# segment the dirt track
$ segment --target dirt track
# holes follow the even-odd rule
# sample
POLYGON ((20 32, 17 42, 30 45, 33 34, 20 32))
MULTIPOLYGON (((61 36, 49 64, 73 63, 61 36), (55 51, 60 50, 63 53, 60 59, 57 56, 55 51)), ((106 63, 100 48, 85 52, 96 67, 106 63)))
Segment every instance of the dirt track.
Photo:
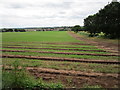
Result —
POLYGON ((78 40, 87 42, 87 44, 95 45, 96 46, 101 49, 103 49, 107 51, 118 52, 116 53, 120 52, 118 50, 119 45, 120 47, 119 43, 117 44, 109 43, 111 42, 106 42, 98 40, 92 40, 84 37, 80 37, 80 36, 72 32, 69 32, 67 33, 78 40))
POLYGON ((2 58, 20 58, 33 59, 45 60, 58 61, 64 61, 77 62, 91 63, 95 63, 106 64, 120 64, 120 62, 119 61, 115 61, 107 60, 108 61, 104 60, 95 60, 83 59, 69 58, 65 58, 51 57, 45 57, 35 56, 31 56, 17 55, 2 55, 2 58))

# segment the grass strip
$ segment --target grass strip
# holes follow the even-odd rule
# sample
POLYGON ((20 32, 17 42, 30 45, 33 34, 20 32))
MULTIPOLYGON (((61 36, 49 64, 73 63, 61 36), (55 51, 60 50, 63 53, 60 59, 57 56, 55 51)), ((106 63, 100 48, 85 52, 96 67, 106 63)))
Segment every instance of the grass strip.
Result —
POLYGON ((5 52, 34 52, 43 53, 47 53, 60 54, 73 55, 86 55, 99 56, 119 56, 116 54, 95 54, 81 53, 77 53, 63 52, 57 52, 43 51, 37 51, 23 50, 7 50, 4 49, 0 50, 0 51, 5 52))
POLYGON ((30 47, 16 47, 10 46, 12 47, 2 47, 5 48, 18 48, 31 49, 45 49, 58 50, 66 50, 79 51, 88 51, 101 52, 107 52, 103 50, 87 50, 80 48, 82 49, 65 49, 53 48, 42 48, 30 47))
POLYGON ((68 58, 72 58, 85 59, 89 59, 102 60, 116 60, 117 62, 118 58, 119 57, 113 56, 108 56, 110 57, 104 56, 96 56, 82 55, 69 55, 59 54, 55 54, 49 53, 51 54, 47 53, 48 54, 44 53, 30 52, 3 52, 3 54, 10 55, 8 54, 13 55, 23 55, 36 56, 40 56, 51 57, 55 58, 53 57, 59 57, 68 58))
POLYGON ((5 47, 23 47, 28 48, 26 47, 31 48, 33 47, 38 48, 48 48, 52 49, 50 48, 61 49, 72 49, 85 50, 101 50, 103 49, 94 48, 82 47, 63 47, 51 46, 36 46, 32 45, 34 46, 26 45, 25 46, 23 45, 18 46, 20 45, 15 45, 13 46, 2 46, 5 47))
POLYGON ((0 49, 11 50, 27 50, 31 51, 35 50, 36 51, 45 51, 58 52, 68 52, 73 53, 71 52, 76 53, 86 53, 99 54, 112 54, 109 52, 100 52, 88 51, 73 51, 61 50, 55 50, 43 49, 28 49, 16 48, 2 48, 0 49))

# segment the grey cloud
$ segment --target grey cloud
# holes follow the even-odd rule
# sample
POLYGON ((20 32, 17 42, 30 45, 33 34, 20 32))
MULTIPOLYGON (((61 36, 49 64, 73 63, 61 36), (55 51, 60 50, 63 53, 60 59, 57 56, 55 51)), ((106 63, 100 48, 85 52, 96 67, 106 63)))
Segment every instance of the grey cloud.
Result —
POLYGON ((17 9, 21 8, 25 8, 27 6, 23 4, 24 5, 18 4, 11 4, 6 7, 11 8, 17 9))
POLYGON ((25 3, 21 1, 22 2, 17 2, 19 1, 15 0, 15 2, 11 2, 8 0, 4 0, 4 4, 3 2, 2 7, 3 5, 2 9, 4 10, 1 10, 6 12, 1 13, 0 17, 2 17, 2 23, 4 27, 10 26, 16 26, 21 25, 21 27, 26 26, 32 26, 39 25, 43 26, 58 25, 65 25, 63 24, 70 25, 79 24, 83 24, 83 21, 87 16, 98 12, 98 10, 106 5, 108 1, 113 1, 111 0, 71 0, 65 2, 61 0, 61 2, 43 2, 40 0, 36 0, 38 1, 36 4, 36 1, 34 2, 31 0, 26 1, 25 3), (10 2, 7 2, 8 1, 10 2), (31 22, 32 21, 34 22, 31 22))
POLYGON ((76 15, 72 15, 65 18, 74 19, 80 19, 84 18, 84 15, 82 14, 78 14, 76 15))
POLYGON ((43 6, 50 8, 62 8, 66 9, 71 8, 71 6, 72 2, 63 2, 61 3, 47 3, 43 6))
POLYGON ((43 7, 48 8, 62 8, 66 9, 71 8, 71 6, 72 2, 68 2, 56 3, 50 2, 52 3, 43 3, 45 4, 39 3, 36 4, 32 3, 34 4, 30 4, 24 3, 26 4, 22 3, 8 3, 4 6, 7 8, 19 9, 23 9, 29 7, 36 8, 34 7, 45 8, 43 7))
POLYGON ((2 3, 4 6, 4 8, 8 8, 9 10, 9 8, 14 9, 23 9, 29 7, 36 6, 34 4, 26 3, 22 2, 24 3, 13 2, 15 3, 2 3))
POLYGON ((58 14, 54 15, 48 16, 43 16, 35 15, 31 16, 32 18, 37 19, 49 19, 62 18, 67 18, 67 16, 63 16, 58 14))
POLYGON ((66 14, 66 12, 62 11, 60 11, 59 14, 66 14))
POLYGON ((43 16, 33 15, 35 16, 30 16, 33 17, 35 19, 42 19, 40 18, 44 19, 51 18, 56 18, 58 16, 43 16))

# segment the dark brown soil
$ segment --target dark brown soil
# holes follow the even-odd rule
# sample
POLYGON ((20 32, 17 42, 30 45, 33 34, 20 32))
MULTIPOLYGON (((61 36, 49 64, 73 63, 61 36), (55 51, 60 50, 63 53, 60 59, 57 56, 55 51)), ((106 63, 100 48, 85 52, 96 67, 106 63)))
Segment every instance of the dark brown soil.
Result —
POLYGON ((120 56, 120 55, 116 54, 99 54, 85 53, 79 53, 71 52, 73 53, 69 52, 58 52, 44 51, 36 51, 22 50, 5 50, 4 49, 0 50, 0 51, 7 52, 34 52, 43 53, 47 53, 60 54, 73 55, 86 55, 99 56, 120 56))
POLYGON ((37 78, 41 78, 40 77, 47 82, 54 82, 58 83, 56 82, 61 81, 65 86, 69 88, 74 87, 79 88, 84 87, 82 86, 86 84, 91 85, 100 85, 105 88, 115 87, 117 86, 118 88, 118 80, 119 82, 118 74, 112 74, 96 73, 86 73, 77 71, 73 71, 59 70, 50 69, 42 68, 27 68, 28 71, 37 78))
MULTIPOLYGON (((41 78, 46 82, 48 83, 49 81, 49 83, 53 82, 56 83, 60 82, 64 85, 65 85, 66 88, 70 88, 74 87, 77 88, 81 88, 85 86, 83 85, 99 85, 103 87, 104 88, 110 88, 117 87, 119 86, 118 81, 120 80, 119 75, 120 74, 111 74, 107 73, 109 74, 101 73, 88 73, 79 71, 67 70, 58 70, 46 68, 32 67, 26 67, 26 71, 27 69, 36 79, 41 78)), ((14 68, 9 66, 6 67, 5 65, 4 70, 11 70, 14 68)), ((23 67, 19 67, 20 70, 23 67)))
POLYGON ((17 55, 2 55, 2 58, 20 58, 33 59, 45 60, 58 61, 64 61, 77 62, 91 63, 95 63, 106 64, 120 64, 120 62, 119 61, 107 60, 97 60, 83 59, 69 58, 65 58, 51 57, 45 57, 35 56, 31 56, 17 55))
POLYGON ((27 67, 27 70, 32 71, 36 71, 40 73, 44 73, 55 74, 67 75, 72 76, 79 76, 92 77, 111 77, 118 78, 118 74, 114 74, 108 73, 107 74, 103 73, 95 73, 91 72, 93 73, 88 73, 79 71, 69 70, 60 70, 45 68, 41 68, 35 67, 37 68, 33 67, 27 67))

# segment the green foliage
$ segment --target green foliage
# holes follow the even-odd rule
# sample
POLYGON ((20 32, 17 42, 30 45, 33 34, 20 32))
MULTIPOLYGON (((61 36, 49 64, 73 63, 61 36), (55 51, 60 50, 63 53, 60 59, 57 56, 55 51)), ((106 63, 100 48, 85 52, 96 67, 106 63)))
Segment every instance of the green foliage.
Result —
POLYGON ((39 79, 37 85, 36 83, 36 87, 38 87, 42 89, 42 88, 45 89, 51 89, 54 90, 52 89, 57 90, 61 90, 63 87, 64 86, 60 83, 46 83, 41 79, 39 79))
POLYGON ((29 75, 25 72, 21 71, 22 72, 17 72, 15 75, 13 71, 11 72, 3 71, 2 86, 3 89, 8 88, 27 88, 25 89, 29 88, 27 89, 32 89, 36 87, 40 89, 41 88, 56 89, 57 90, 58 89, 62 89, 63 87, 64 86, 60 83, 46 83, 42 81, 40 83, 39 80, 34 79, 33 77, 29 75))
POLYGON ((104 89, 99 85, 88 85, 86 84, 82 87, 85 88, 81 90, 97 90, 95 89, 100 90, 106 90, 104 89))
POLYGON ((80 35, 89 36, 89 33, 85 31, 80 31, 79 33, 80 35))
POLYGON ((2 79, 3 85, 2 83, 2 88, 32 88, 36 83, 33 77, 29 75, 28 76, 28 72, 27 74, 24 69, 20 69, 22 70, 18 69, 19 65, 19 63, 20 62, 16 61, 13 63, 13 67, 14 69, 13 70, 8 72, 8 71, 3 70, 3 74, 2 72, 3 76, 2 79))
POLYGON ((0 32, 27 32, 23 29, 10 29, 2 28, 4 29, 0 29, 0 32))
POLYGON ((120 3, 118 2, 113 2, 109 4, 104 7, 103 9, 99 10, 99 12, 93 15, 88 16, 85 20, 84 18, 84 24, 85 30, 89 32, 90 34, 90 36, 96 36, 99 35, 97 34, 101 32, 105 33, 105 36, 111 38, 119 38, 120 36, 120 32, 119 28, 120 24, 120 16, 119 18, 120 14, 120 3))
POLYGON ((81 27, 79 25, 75 25, 72 29, 72 31, 76 32, 76 33, 81 30, 81 27))
POLYGON ((19 65, 17 64, 20 64, 19 61, 15 61, 14 63, 13 61, 13 65, 14 69, 11 71, 7 71, 3 70, 2 77, 3 75, 2 80, 2 87, 3 89, 10 88, 19 88, 32 89, 36 87, 40 88, 38 89, 42 88, 55 89, 53 88, 58 89, 62 89, 63 87, 64 86, 60 83, 52 83, 48 84, 44 82, 41 80, 36 80, 33 76, 29 75, 31 73, 29 73, 23 69, 19 69, 19 65))

